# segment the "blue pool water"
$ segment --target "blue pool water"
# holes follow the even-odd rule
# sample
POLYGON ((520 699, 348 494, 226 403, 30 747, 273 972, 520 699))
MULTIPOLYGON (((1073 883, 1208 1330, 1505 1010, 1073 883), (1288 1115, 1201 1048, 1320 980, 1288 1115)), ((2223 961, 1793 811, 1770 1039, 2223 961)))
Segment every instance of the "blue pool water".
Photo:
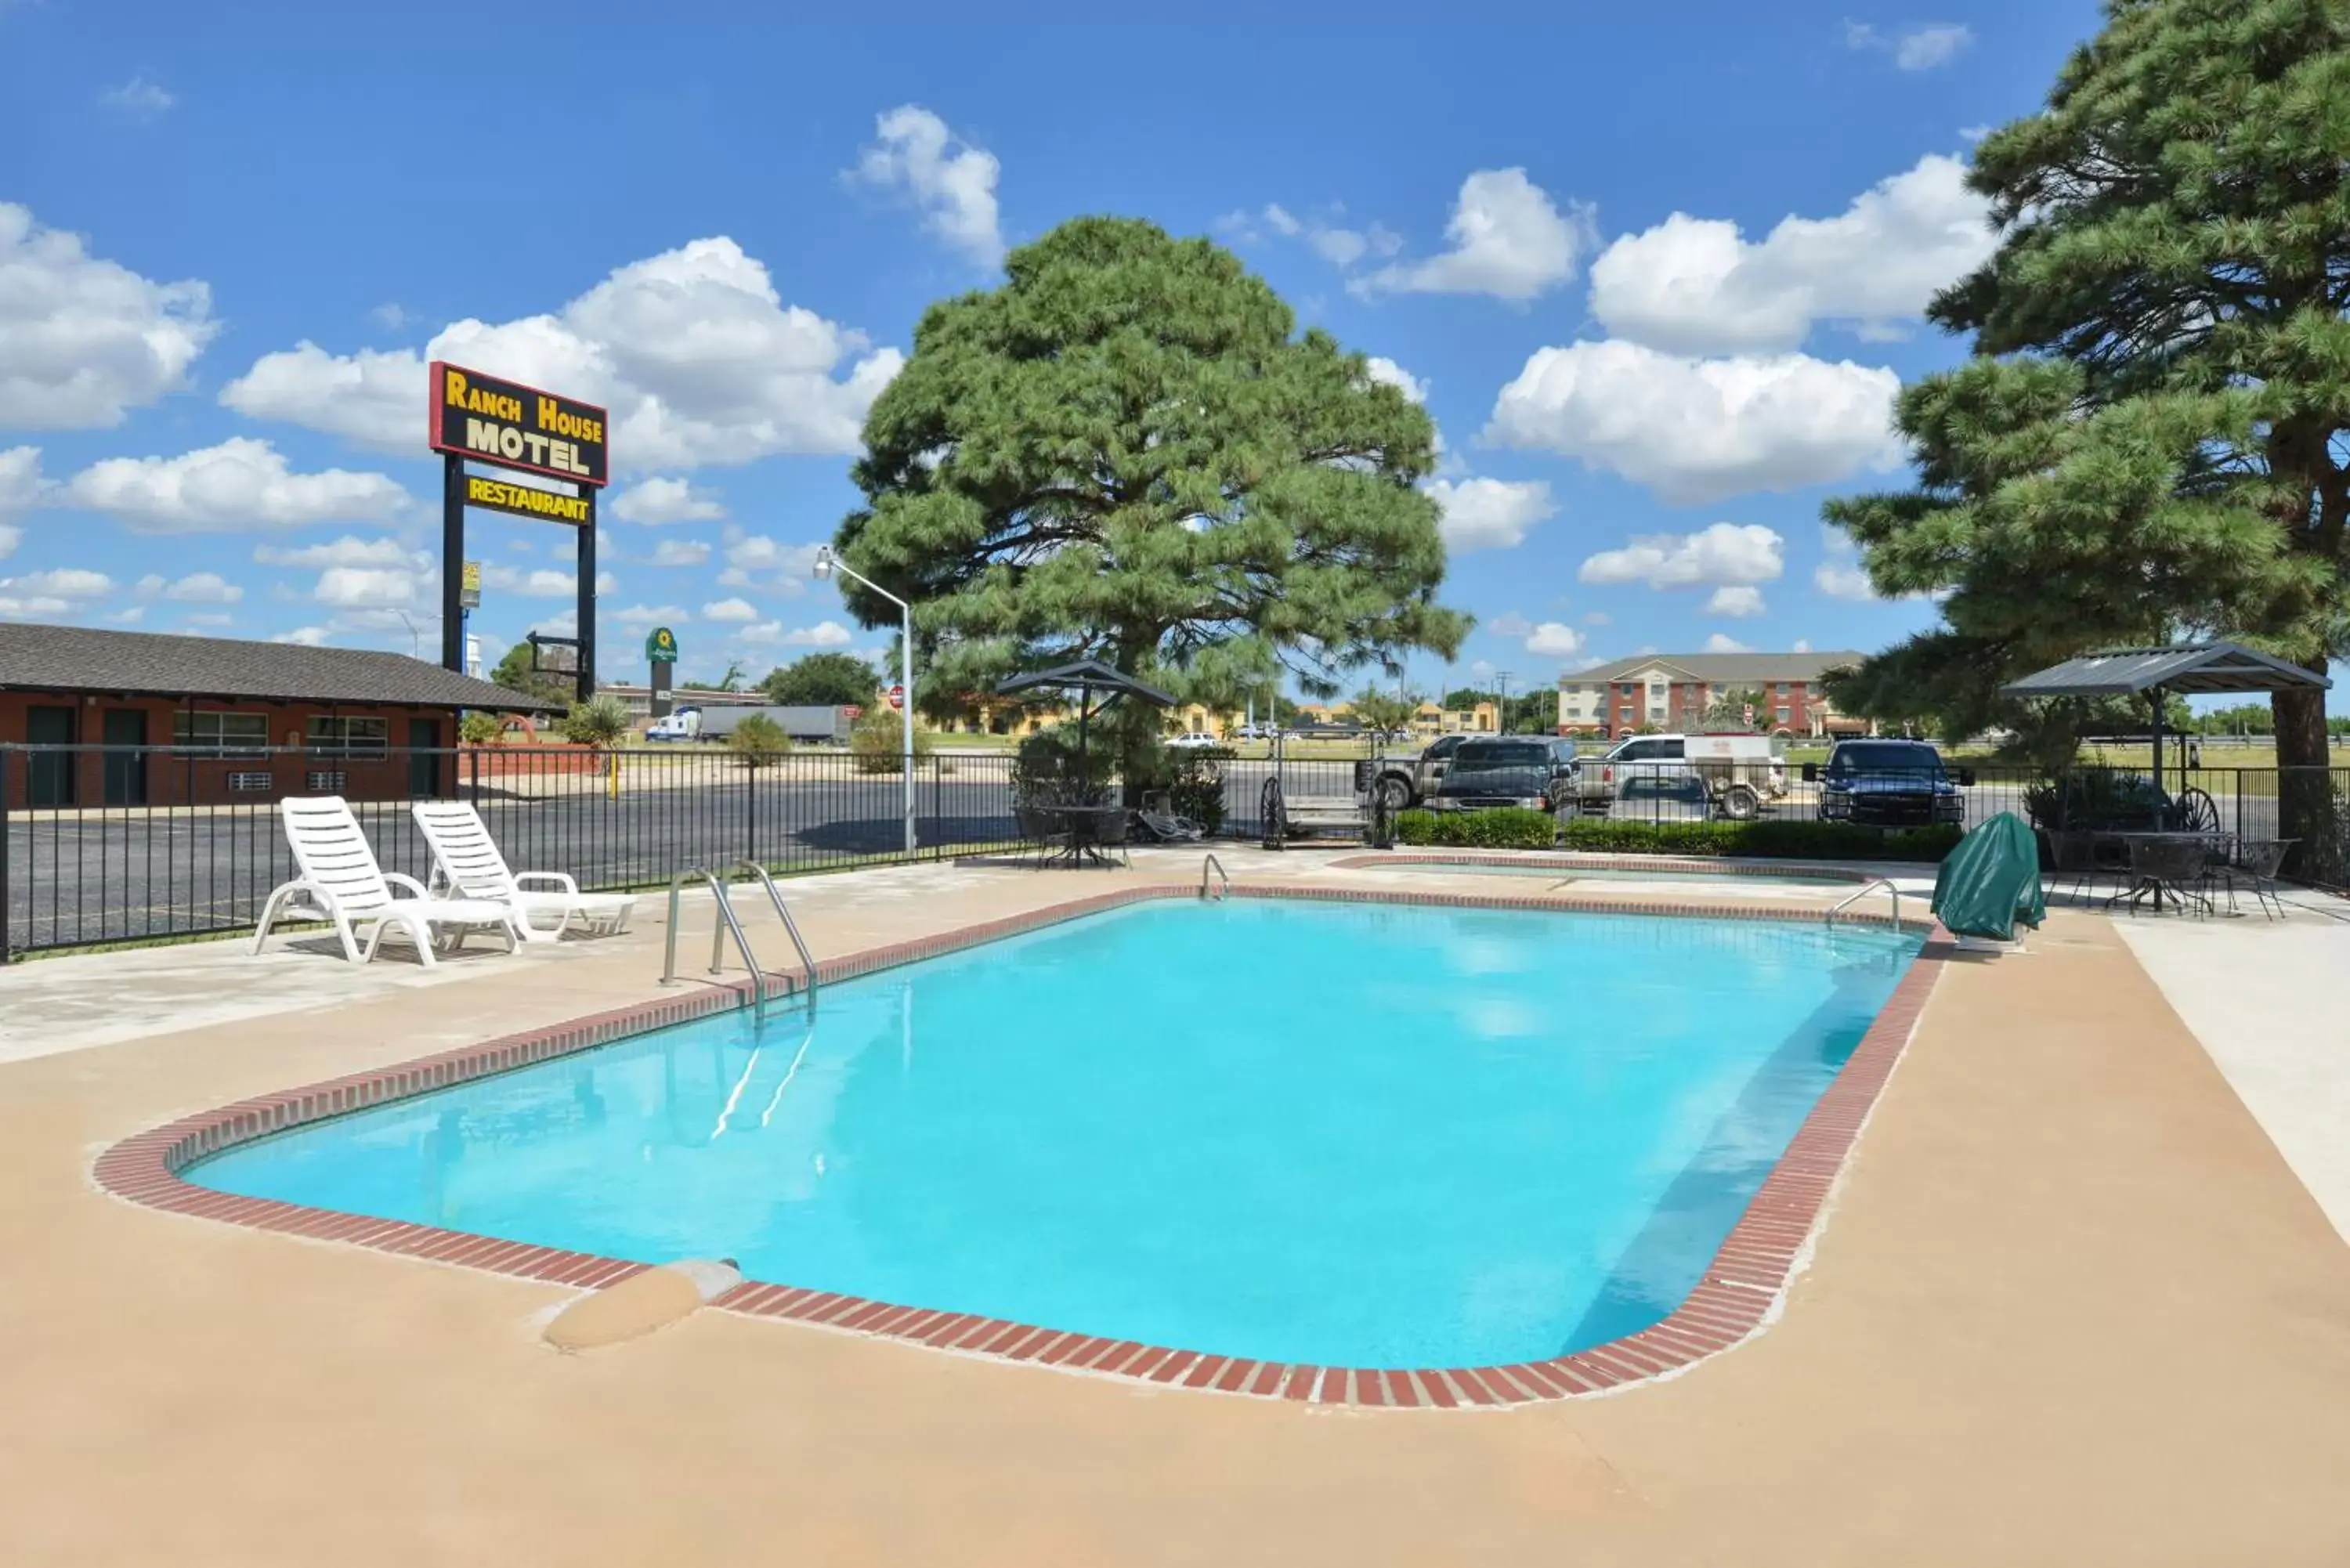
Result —
POLYGON ((1491 1364, 1550 1355, 1639 1329, 1677 1305, 1887 995, 1918 944, 1906 936, 1797 924, 1447 908, 1242 901, 1147 903, 827 988, 815 1015, 723 1016, 291 1132, 204 1162, 189 1179, 213 1188, 642 1261, 731 1255, 754 1278, 1231 1355, 1363 1366, 1491 1364))

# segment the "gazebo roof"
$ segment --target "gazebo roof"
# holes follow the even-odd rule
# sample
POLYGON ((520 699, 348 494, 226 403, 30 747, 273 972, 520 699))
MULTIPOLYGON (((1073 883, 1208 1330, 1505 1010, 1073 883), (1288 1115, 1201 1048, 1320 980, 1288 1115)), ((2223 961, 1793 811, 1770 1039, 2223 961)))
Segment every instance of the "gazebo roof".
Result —
POLYGON ((2331 680, 2289 661, 2230 642, 2217 641, 2158 648, 2117 649, 2082 656, 2016 680, 2002 689, 2008 697, 2116 696, 2159 691, 2185 694, 2255 692, 2304 688, 2328 691, 2331 680))
POLYGON ((995 687, 998 693, 1007 695, 1033 690, 1088 691, 1133 695, 1160 707, 1174 707, 1176 700, 1172 695, 1141 681, 1099 660, 1087 659, 1011 677, 995 687))

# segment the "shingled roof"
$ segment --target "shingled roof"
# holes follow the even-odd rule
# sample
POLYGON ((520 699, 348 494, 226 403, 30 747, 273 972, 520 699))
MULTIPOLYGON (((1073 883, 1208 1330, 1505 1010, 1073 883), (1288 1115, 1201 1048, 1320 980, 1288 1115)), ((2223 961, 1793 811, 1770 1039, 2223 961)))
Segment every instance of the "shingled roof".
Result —
POLYGON ((0 689, 470 709, 506 711, 559 711, 559 705, 396 653, 51 625, 0 622, 0 689))

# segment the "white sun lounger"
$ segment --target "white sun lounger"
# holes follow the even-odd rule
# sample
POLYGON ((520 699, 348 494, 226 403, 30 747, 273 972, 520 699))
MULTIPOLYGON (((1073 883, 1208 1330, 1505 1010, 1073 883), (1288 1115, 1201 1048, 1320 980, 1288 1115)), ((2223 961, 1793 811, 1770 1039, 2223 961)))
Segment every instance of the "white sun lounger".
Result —
POLYGON ((433 884, 464 898, 494 903, 509 910, 525 940, 556 941, 575 919, 592 931, 616 933, 626 929, 637 900, 634 894, 581 894, 573 877, 563 872, 512 871, 473 806, 466 802, 415 802, 411 812, 434 859, 433 884))
POLYGON ((382 869, 347 802, 339 796, 286 798, 279 803, 280 817, 300 876, 273 891, 264 908, 251 950, 258 955, 274 922, 282 918, 323 919, 334 924, 347 957, 353 962, 371 961, 387 930, 400 929, 410 938, 423 966, 432 966, 436 931, 453 951, 473 929, 502 930, 510 952, 520 940, 515 917, 504 904, 482 900, 432 898, 415 878, 382 869), (363 956, 359 944, 356 927, 374 926, 363 956), (394 888, 406 889, 411 897, 395 898, 394 888))

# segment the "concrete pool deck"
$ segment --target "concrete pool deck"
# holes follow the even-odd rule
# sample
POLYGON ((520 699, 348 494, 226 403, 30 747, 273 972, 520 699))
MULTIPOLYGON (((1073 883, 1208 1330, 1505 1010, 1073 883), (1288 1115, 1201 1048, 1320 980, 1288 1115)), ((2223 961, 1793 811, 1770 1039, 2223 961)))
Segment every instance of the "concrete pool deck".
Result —
MULTIPOLYGON (((2059 910, 2023 957, 1951 962, 1856 1149, 1812 1262, 1766 1334, 1672 1380, 1603 1397, 1488 1412, 1331 1410, 1139 1388, 711 1312, 613 1351, 563 1358, 537 1345, 535 1321, 569 1291, 142 1210, 98 1192, 89 1165, 115 1139, 190 1111, 659 995, 660 900, 649 899, 629 938, 421 971, 386 962, 367 975, 307 953, 276 969, 209 949, 212 1005, 248 1010, 191 1030, 59 1050, 0 1066, 0 1365, 16 1417, 0 1433, 0 1560, 13 1563, 683 1563, 774 1559, 833 1563, 2064 1563, 2333 1564, 2350 1557, 2337 1456, 2350 1449, 2350 1251, 2106 919, 2059 910)), ((1124 882, 1198 873, 1198 855, 1139 856, 1134 873, 1027 873, 948 865, 786 885, 813 947, 826 956, 984 920, 1124 882)), ((134 984, 120 953, 0 972, 0 1009, 14 1022, 38 986, 134 984)), ((1239 879, 1336 878, 1322 857, 1219 853, 1239 879)), ((680 967, 706 942, 707 910, 690 919, 680 967)))

